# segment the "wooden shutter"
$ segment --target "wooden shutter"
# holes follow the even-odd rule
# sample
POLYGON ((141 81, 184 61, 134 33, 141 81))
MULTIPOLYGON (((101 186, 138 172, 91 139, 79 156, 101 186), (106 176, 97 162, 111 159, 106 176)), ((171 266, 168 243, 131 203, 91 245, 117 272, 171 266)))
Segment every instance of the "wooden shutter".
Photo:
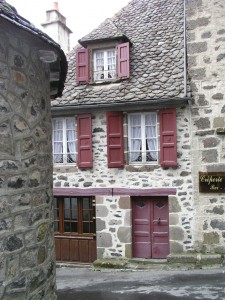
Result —
POLYGON ((92 153, 92 121, 91 114, 86 114, 82 115, 77 116, 77 122, 78 142, 78 167, 83 168, 92 168, 93 166, 92 153))
POLYGON ((107 112, 106 114, 107 128, 107 145, 108 163, 108 167, 111 168, 120 168, 124 166, 124 154, 123 133, 123 116, 122 112, 107 112))
POLYGON ((177 166, 177 151, 176 130, 176 109, 166 109, 160 111, 160 162, 162 167, 172 167, 177 166))
POLYGON ((125 79, 130 77, 130 68, 129 51, 129 42, 125 43, 118 45, 118 77, 121 79, 125 79))
POLYGON ((76 82, 79 83, 87 83, 89 80, 89 56, 88 49, 83 48, 81 49, 77 49, 76 52, 76 82))

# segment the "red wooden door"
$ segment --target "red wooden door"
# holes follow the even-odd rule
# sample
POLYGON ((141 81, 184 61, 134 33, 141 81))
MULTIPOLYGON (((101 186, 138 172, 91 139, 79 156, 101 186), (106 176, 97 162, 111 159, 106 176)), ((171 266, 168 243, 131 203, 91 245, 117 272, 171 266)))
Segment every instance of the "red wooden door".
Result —
POLYGON ((133 242, 133 257, 146 258, 165 258, 169 253, 169 228, 168 215, 169 217, 168 208, 168 201, 167 197, 136 197, 132 199, 132 220, 133 224, 132 228, 133 242))

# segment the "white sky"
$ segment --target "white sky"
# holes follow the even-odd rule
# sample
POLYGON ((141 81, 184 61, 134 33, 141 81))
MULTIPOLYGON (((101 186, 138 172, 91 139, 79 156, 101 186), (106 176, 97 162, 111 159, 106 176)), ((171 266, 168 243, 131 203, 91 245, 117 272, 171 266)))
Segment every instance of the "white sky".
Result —
POLYGON ((16 8, 18 13, 32 23, 39 29, 43 30, 43 28, 40 24, 46 22, 46 10, 54 8, 53 2, 58 2, 59 12, 66 17, 66 24, 73 32, 70 36, 70 46, 71 50, 77 43, 77 40, 81 38, 90 32, 103 22, 106 18, 111 17, 116 13, 123 7, 127 5, 130 0, 57 0, 7 0, 8 3, 12 5, 16 8))

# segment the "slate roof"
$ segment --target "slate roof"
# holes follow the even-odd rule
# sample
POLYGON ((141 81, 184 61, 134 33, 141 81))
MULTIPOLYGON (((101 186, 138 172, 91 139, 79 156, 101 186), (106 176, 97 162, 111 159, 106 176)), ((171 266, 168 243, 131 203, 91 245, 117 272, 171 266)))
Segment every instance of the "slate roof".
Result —
POLYGON ((183 0, 132 0, 112 18, 107 20, 89 34, 79 40, 82 45, 86 46, 87 42, 94 40, 97 41, 124 36, 133 44, 130 50, 130 78, 117 83, 101 85, 76 85, 76 50, 77 46, 68 54, 68 73, 64 91, 62 97, 53 101, 51 106, 60 106, 71 105, 81 107, 87 105, 94 105, 106 103, 143 102, 143 100, 153 101, 170 98, 176 100, 184 97, 184 81, 183 77, 184 71, 184 21, 183 0))
POLYGON ((59 54, 60 64, 60 79, 57 83, 57 85, 58 93, 53 97, 60 97, 62 94, 66 77, 67 71, 67 62, 66 57, 59 44, 58 44, 46 34, 40 30, 35 27, 34 25, 24 18, 18 14, 16 8, 11 5, 4 0, 0 0, 0 16, 16 26, 21 29, 29 32, 46 43, 56 49, 59 54))

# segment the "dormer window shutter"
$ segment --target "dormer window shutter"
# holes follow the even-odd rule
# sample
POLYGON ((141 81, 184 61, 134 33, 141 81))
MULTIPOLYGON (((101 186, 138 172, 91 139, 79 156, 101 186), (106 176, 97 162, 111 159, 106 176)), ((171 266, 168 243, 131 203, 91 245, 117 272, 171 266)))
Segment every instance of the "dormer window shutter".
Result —
POLYGON ((160 163, 162 167, 173 167, 177 166, 177 148, 176 127, 176 109, 166 109, 160 111, 160 163))
POLYGON ((108 112, 106 113, 107 135, 107 147, 108 167, 111 168, 122 168, 124 165, 124 153, 123 132, 123 113, 121 112, 108 112))
POLYGON ((125 43, 118 45, 118 77, 121 79, 126 79, 130 77, 130 67, 129 50, 129 42, 125 43))
POLYGON ((93 166, 92 151, 92 118, 91 114, 82 114, 84 115, 79 115, 77 118, 77 124, 78 152, 78 167, 81 168, 92 168, 93 166))
POLYGON ((76 82, 79 84, 84 83, 88 83, 89 79, 89 54, 88 49, 82 48, 76 50, 76 82))

